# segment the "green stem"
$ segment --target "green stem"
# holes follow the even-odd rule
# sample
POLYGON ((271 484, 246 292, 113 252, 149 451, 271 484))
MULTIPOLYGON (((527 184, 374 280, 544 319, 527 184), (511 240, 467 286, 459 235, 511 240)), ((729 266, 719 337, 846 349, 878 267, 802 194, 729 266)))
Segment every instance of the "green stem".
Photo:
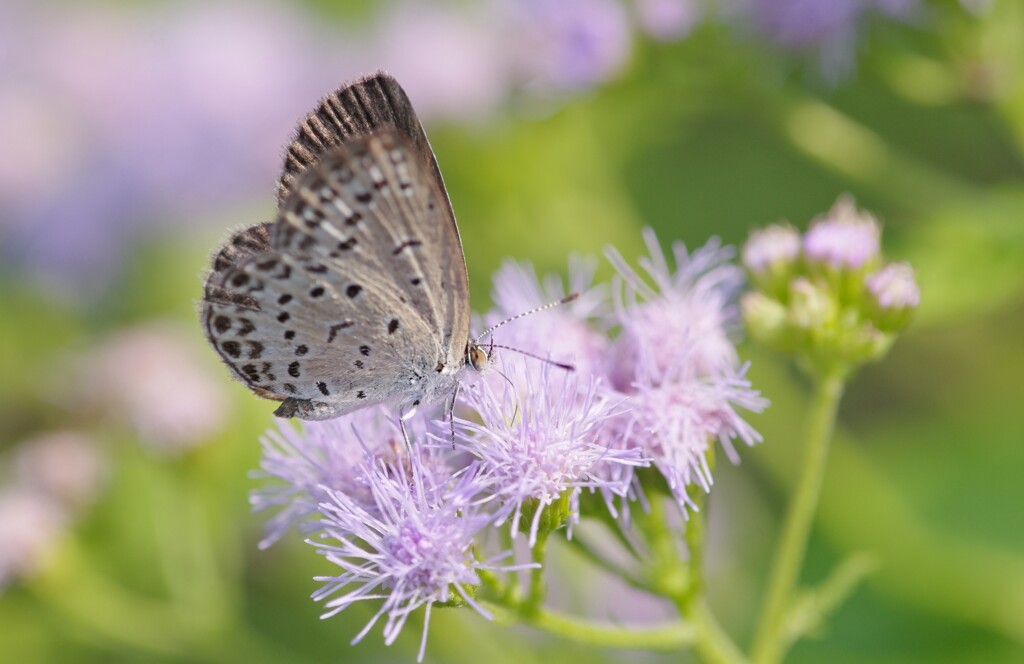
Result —
POLYGON ((531 569, 529 589, 527 597, 521 606, 521 611, 526 617, 538 613, 546 597, 547 588, 544 579, 545 568, 543 567, 546 555, 546 547, 550 531, 542 527, 538 532, 536 541, 532 549, 532 560, 540 566, 531 569))
POLYGON ((843 372, 834 372, 823 378, 815 381, 813 401, 809 416, 804 445, 805 456, 795 492, 791 498, 771 568, 766 596, 763 604, 753 648, 753 661, 757 664, 775 664, 781 660, 790 644, 790 637, 786 632, 786 617, 803 562, 825 470, 829 445, 844 384, 843 372))
MULTIPOLYGON (((684 603, 698 602, 704 591, 704 552, 705 542, 707 493, 700 487, 692 484, 687 490, 690 497, 694 504, 695 509, 687 522, 684 535, 689 559, 689 582, 688 587, 681 597, 684 603)), ((712 446, 708 451, 706 459, 709 469, 714 470, 715 451, 712 446)))
POLYGON ((507 625, 521 623, 560 637, 596 647, 643 650, 664 652, 678 650, 693 644, 695 640, 695 631, 692 625, 679 622, 655 628, 641 629, 629 629, 606 623, 586 620, 568 616, 544 609, 538 609, 526 615, 508 607, 488 602, 481 602, 494 616, 497 623, 507 625))
MULTIPOLYGON (((688 582, 683 590, 673 598, 680 614, 695 630, 695 650, 703 661, 718 664, 740 664, 747 661, 743 654, 713 615, 704 598, 704 554, 705 548, 707 495, 698 485, 687 489, 697 509, 691 513, 687 522, 684 536, 689 557, 689 569, 688 582)), ((714 463, 714 448, 708 451, 708 466, 713 469, 714 463)))
POLYGON ((694 597, 688 598, 679 598, 676 603, 681 615, 694 630, 694 649, 705 662, 716 664, 744 664, 748 661, 719 623, 701 597, 694 597))

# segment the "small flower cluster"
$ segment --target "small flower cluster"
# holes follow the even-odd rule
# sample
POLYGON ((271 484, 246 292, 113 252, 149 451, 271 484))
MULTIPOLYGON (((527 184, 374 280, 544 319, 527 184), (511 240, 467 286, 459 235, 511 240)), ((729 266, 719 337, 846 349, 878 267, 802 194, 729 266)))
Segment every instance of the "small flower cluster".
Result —
MULTIPOLYGON (((761 411, 767 404, 751 387, 730 336, 738 322, 737 296, 743 272, 728 262, 732 255, 714 242, 690 255, 681 244, 674 247, 674 269, 649 230, 645 236, 650 252, 635 270, 613 249, 608 254, 618 273, 612 288, 593 285, 594 261, 571 260, 568 289, 580 295, 568 303, 508 322, 495 330, 489 347, 491 370, 465 378, 451 416, 420 412, 402 421, 387 408, 366 409, 326 423, 281 424, 265 436, 260 477, 271 480, 252 494, 254 508, 273 510, 262 545, 267 547, 295 526, 341 572, 318 579, 325 584, 313 597, 326 602, 328 616, 367 598, 383 602, 370 624, 384 617, 385 642, 393 642, 412 610, 433 605, 467 605, 489 616, 477 593, 495 573, 538 567, 542 559, 518 564, 511 543, 522 532, 530 549, 563 526, 569 538, 580 517, 617 518, 628 529, 628 505, 658 491, 673 496, 684 514, 692 505, 687 489, 711 487, 708 458, 717 440, 734 459, 733 441, 752 444, 761 438, 740 416, 740 410, 761 411), (580 500, 591 492, 604 500, 580 500)), ((508 262, 494 277, 494 309, 478 322, 491 325, 568 295, 565 284, 555 276, 540 281, 529 266, 508 262)))
POLYGON ((881 359, 920 303, 920 292, 909 264, 884 262, 880 249, 881 226, 872 215, 856 208, 851 198, 841 197, 829 212, 814 220, 804 236, 787 224, 775 225, 753 232, 742 251, 742 260, 755 290, 742 298, 743 316, 750 335, 758 341, 777 350, 799 354, 804 365, 813 372, 822 373, 854 367, 864 362, 881 359))

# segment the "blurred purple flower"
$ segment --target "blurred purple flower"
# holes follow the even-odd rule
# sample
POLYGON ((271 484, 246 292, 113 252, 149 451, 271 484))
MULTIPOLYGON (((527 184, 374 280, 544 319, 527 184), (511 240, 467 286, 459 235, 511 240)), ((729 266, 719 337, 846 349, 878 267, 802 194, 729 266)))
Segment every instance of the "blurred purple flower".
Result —
POLYGON ((801 237, 798 231, 788 224, 774 224, 762 229, 754 230, 742 248, 742 263, 749 272, 756 274, 764 274, 770 272, 778 266, 783 265, 791 265, 799 258, 801 249, 801 237))
POLYGON ((121 330, 81 360, 78 369, 78 388, 74 400, 79 408, 102 411, 129 422, 137 431, 143 446, 161 453, 178 453, 206 442, 222 428, 227 409, 227 401, 220 378, 201 360, 198 350, 184 340, 189 337, 175 328, 157 323, 149 323, 121 330))
MULTIPOLYGON (((610 449, 602 444, 599 430, 615 412, 616 404, 600 391, 595 378, 551 380, 552 374, 563 370, 545 364, 538 373, 534 372, 525 395, 509 389, 496 390, 484 380, 463 390, 463 402, 472 408, 479 420, 458 420, 458 428, 463 437, 457 439, 459 448, 479 459, 482 474, 493 484, 489 489, 506 509, 497 515, 498 524, 510 517, 513 535, 519 530, 524 504, 535 500, 541 508, 553 504, 567 491, 570 495, 569 534, 578 518, 578 495, 581 488, 597 489, 621 496, 629 489, 628 480, 616 481, 613 474, 601 471, 605 465, 646 465, 638 450, 610 449)), ((537 508, 529 530, 529 546, 534 546, 543 509, 537 508)), ((514 374, 531 378, 530 370, 522 369, 514 374)), ((531 360, 515 358, 517 362, 524 363, 531 360)))
POLYGON ((852 58, 865 23, 873 16, 906 21, 917 15, 922 6, 919 0, 737 0, 734 4, 743 22, 750 23, 761 36, 785 49, 814 54, 818 57, 824 75, 833 79, 843 74, 850 68, 852 58))
POLYGON ((268 200, 280 163, 279 151, 294 123, 316 97, 349 75, 328 64, 340 53, 302 14, 272 3, 258 3, 241 12, 229 5, 203 4, 78 9, 65 6, 59 14, 39 6, 16 13, 18 56, 0 55, 11 64, 0 87, 0 133, 13 139, 0 159, 4 261, 81 295, 116 275, 121 254, 158 226, 204 223, 215 212, 263 190, 268 200))
POLYGON ((67 508, 75 508, 87 506, 94 500, 100 489, 106 474, 106 460, 101 454, 94 440, 83 434, 72 431, 56 431, 39 435, 23 442, 16 447, 14 463, 17 483, 23 486, 32 488, 52 498, 67 508))
POLYGON ((357 471, 365 478, 372 505, 343 491, 328 490, 328 500, 321 505, 323 532, 313 543, 326 559, 343 569, 340 575, 317 577, 325 585, 313 595, 314 600, 326 600, 324 618, 330 617, 359 601, 384 599, 381 607, 352 642, 359 642, 382 616, 388 615, 383 632, 386 645, 394 642, 412 611, 427 606, 418 661, 423 659, 432 604, 461 600, 489 620, 490 614, 473 600, 473 592, 466 587, 480 585, 477 570, 508 571, 530 566, 498 565, 511 551, 486 561, 478 560, 474 550, 477 534, 491 522, 491 515, 481 510, 477 497, 485 487, 472 469, 440 486, 414 447, 403 461, 390 464, 375 459, 357 471))
POLYGON ((501 34, 513 58, 515 69, 526 88, 542 92, 576 91, 608 80, 623 68, 630 54, 632 37, 630 24, 624 7, 614 0, 562 0, 558 2, 543 0, 504 0, 507 25, 501 34))
POLYGON ((907 263, 892 263, 867 277, 866 282, 867 290, 882 308, 896 310, 901 309, 916 308, 920 303, 920 291, 915 279, 913 268, 907 263))
POLYGON ((919 307, 921 299, 920 289, 916 281, 913 268, 908 263, 892 263, 867 276, 865 281, 867 294, 866 312, 879 330, 891 332, 896 332, 906 326, 915 310, 919 307))
POLYGON ((493 110, 504 101, 508 92, 509 75, 507 58, 494 34, 497 27, 485 6, 461 5, 457 7, 444 4, 404 2, 392 6, 378 27, 377 44, 368 47, 378 55, 374 63, 368 63, 367 70, 385 68, 403 83, 420 116, 424 118, 476 118, 493 110))
POLYGON ((683 38, 689 34, 701 17, 701 8, 698 4, 699 0, 636 0, 635 9, 640 27, 648 34, 658 40, 667 41, 683 38))
POLYGON ((0 590, 15 581, 33 576, 44 569, 67 525, 67 516, 57 501, 39 491, 19 486, 0 488, 0 570, 0 590))

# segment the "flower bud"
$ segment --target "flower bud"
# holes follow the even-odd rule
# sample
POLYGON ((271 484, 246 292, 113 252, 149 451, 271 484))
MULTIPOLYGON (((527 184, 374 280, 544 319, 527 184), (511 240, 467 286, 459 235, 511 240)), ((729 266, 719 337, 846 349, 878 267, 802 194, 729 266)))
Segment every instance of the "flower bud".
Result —
POLYGON ((752 232, 742 250, 742 262, 756 288, 777 298, 784 297, 788 281, 792 276, 800 256, 801 240, 798 230, 787 224, 776 224, 752 232))
POLYGON ((920 291, 915 279, 913 269, 907 263, 892 263, 866 277, 867 298, 865 307, 869 316, 882 331, 897 331, 907 324, 913 312, 920 305, 920 291))
POLYGON ((548 504, 535 498, 528 498, 522 502, 522 516, 520 522, 520 531, 532 537, 532 530, 537 510, 542 510, 536 528, 538 533, 549 534, 567 523, 572 515, 571 491, 564 491, 548 504))
POLYGON ((789 318, 791 323, 798 328, 810 331, 820 330, 832 324, 836 319, 838 312, 837 304, 834 299, 826 289, 803 277, 798 277, 791 282, 789 300, 789 318))
POLYGON ((846 299, 860 282, 860 278, 878 263, 880 255, 880 225, 870 213, 856 209, 852 198, 845 196, 840 198, 828 213, 814 221, 804 237, 803 247, 805 259, 812 273, 824 274, 839 287, 841 295, 846 299))
POLYGON ((886 354, 895 340, 895 336, 882 332, 869 322, 866 321, 855 327, 844 330, 836 339, 836 345, 835 354, 836 358, 849 365, 855 366, 863 363, 880 359, 886 354))
POLYGON ((741 307, 742 317, 747 330, 751 337, 766 346, 781 351, 793 350, 797 346, 798 338, 788 323, 786 307, 777 300, 758 292, 751 292, 744 295, 741 301, 741 307))

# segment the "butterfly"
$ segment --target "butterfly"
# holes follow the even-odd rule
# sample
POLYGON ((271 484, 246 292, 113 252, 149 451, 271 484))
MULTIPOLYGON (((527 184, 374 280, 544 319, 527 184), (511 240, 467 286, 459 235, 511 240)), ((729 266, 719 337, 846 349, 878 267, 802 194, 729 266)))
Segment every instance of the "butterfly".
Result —
POLYGON ((277 219, 237 231, 214 255, 202 298, 201 321, 210 343, 237 379, 259 396, 281 402, 274 415, 311 420, 330 419, 370 405, 390 403, 409 413, 419 405, 442 400, 457 393, 459 374, 467 367, 483 370, 489 354, 471 338, 467 267, 455 218, 433 151, 406 94, 392 76, 380 72, 350 83, 324 98, 300 125, 287 150, 283 172, 277 184, 277 219))

